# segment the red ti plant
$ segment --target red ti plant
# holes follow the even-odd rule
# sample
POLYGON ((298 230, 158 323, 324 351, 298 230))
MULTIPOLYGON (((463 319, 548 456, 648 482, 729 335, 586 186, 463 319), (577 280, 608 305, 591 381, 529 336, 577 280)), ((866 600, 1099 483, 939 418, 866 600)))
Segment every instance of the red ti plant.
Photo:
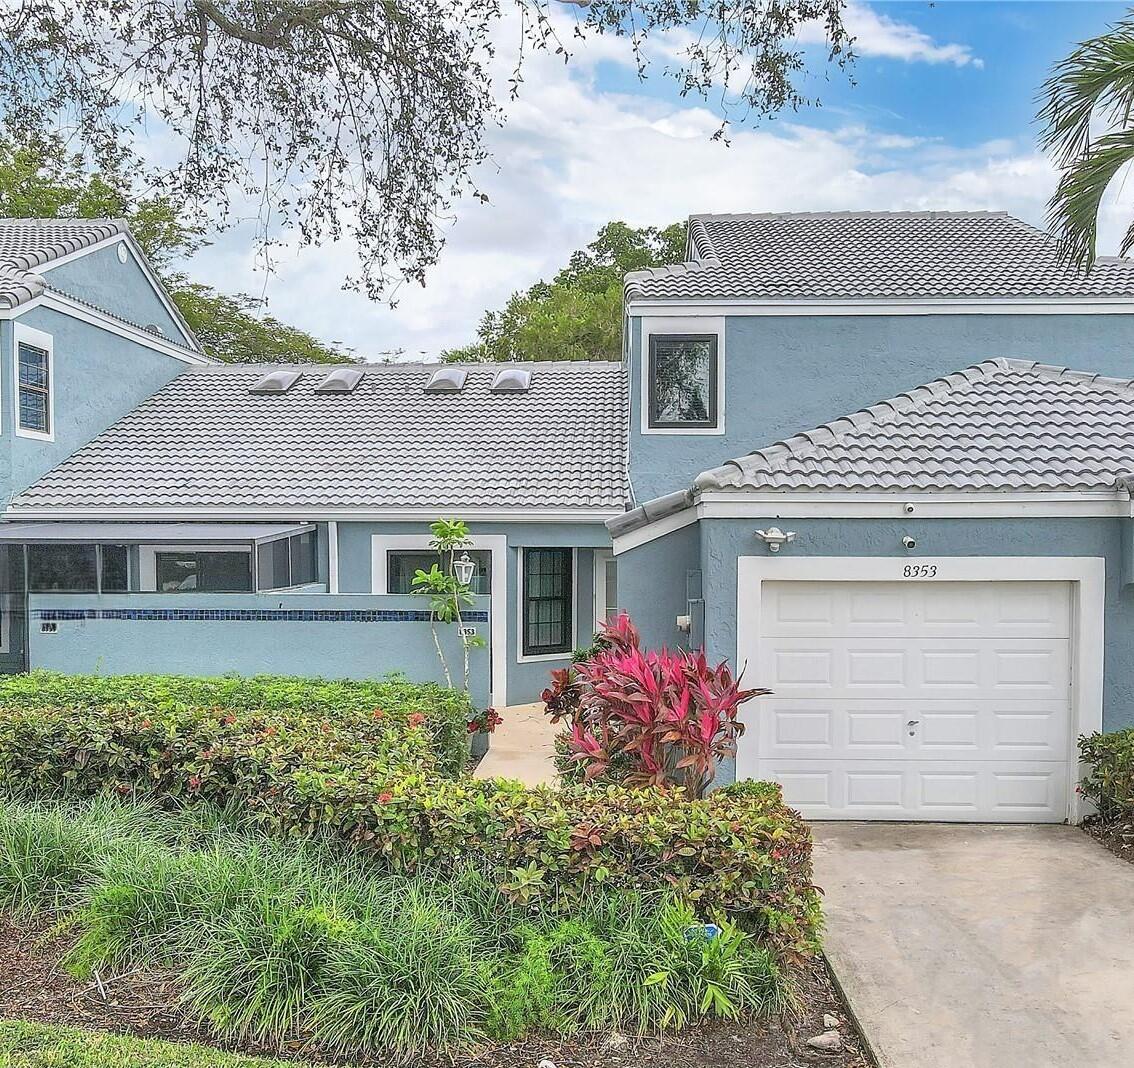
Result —
POLYGON ((745 728, 737 718, 741 704, 770 690, 742 689, 725 662, 712 668, 701 651, 641 650, 639 634, 625 613, 602 627, 596 654, 572 667, 552 672, 552 685, 542 694, 546 710, 555 722, 567 720, 571 758, 585 765, 587 780, 604 773, 614 760, 628 768, 627 785, 664 787, 682 785, 690 797, 701 797, 713 779, 718 760, 735 755, 737 740, 745 728))

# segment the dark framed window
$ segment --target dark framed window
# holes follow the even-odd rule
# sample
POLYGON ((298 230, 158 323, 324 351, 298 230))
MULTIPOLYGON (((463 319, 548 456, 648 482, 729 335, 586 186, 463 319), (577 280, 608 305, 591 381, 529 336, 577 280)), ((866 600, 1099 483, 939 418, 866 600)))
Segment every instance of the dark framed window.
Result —
POLYGON ((651 335, 648 359, 648 427, 653 428, 716 428, 718 423, 718 348, 716 335, 651 335))
POLYGON ((125 545, 107 545, 100 545, 100 562, 101 592, 127 592, 129 588, 129 548, 125 545))
MULTIPOLYGON (((426 549, 396 550, 387 550, 387 594, 412 594, 413 577, 417 570, 427 571, 434 565, 443 566, 439 553, 426 549)), ((468 549, 458 551, 458 557, 465 552, 478 565, 470 586, 472 594, 485 595, 491 593, 491 550, 468 549)))
POLYGON ((155 551, 156 592, 252 592, 251 552, 242 550, 215 550, 172 549, 155 551))
POLYGON ((530 548, 523 550, 522 651, 524 655, 540 655, 571 652, 573 645, 573 555, 571 549, 553 548, 530 548))
POLYGON ((18 342, 18 428, 46 435, 51 433, 50 402, 51 376, 50 357, 48 351, 25 342, 18 342))
POLYGON ((30 544, 27 549, 27 583, 30 592, 67 593, 98 592, 97 546, 93 544, 54 544, 30 544))
POLYGON ((280 589, 310 584, 317 581, 316 537, 315 530, 261 544, 257 548, 258 589, 280 589))

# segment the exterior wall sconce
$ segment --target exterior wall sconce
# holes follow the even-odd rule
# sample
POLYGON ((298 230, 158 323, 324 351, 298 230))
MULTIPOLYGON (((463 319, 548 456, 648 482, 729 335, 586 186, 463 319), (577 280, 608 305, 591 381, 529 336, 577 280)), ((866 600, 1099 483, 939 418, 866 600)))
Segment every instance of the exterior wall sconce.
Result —
POLYGON ((785 532, 776 527, 772 527, 766 530, 755 530, 756 535, 765 542, 772 553, 778 553, 782 545, 793 542, 796 537, 796 532, 792 531, 785 532))
POLYGON ((459 558, 454 561, 454 569, 459 583, 463 586, 470 586, 478 565, 464 552, 459 558))

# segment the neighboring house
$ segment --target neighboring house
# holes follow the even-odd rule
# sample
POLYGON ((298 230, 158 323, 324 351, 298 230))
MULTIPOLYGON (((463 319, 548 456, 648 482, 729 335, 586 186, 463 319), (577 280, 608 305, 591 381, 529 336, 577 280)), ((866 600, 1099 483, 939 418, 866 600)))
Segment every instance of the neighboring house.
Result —
MULTIPOLYGON (((105 419, 15 482, 1 537, 11 545, 11 630, 28 633, 23 663, 75 670, 284 671, 344 676, 398 669, 434 678, 439 670, 421 599, 407 592, 414 567, 428 565, 428 521, 443 515, 471 523, 477 594, 466 622, 489 641, 474 657, 473 696, 503 704, 535 699, 546 678, 614 607, 630 611, 650 644, 699 645, 776 693, 750 707, 735 774, 776 777, 809 817, 1050 821, 1075 816, 1074 735, 1132 722, 1134 574, 1134 261, 1104 259, 1084 278, 1060 266, 1048 236, 1004 214, 949 212, 694 216, 687 263, 628 276, 624 363, 457 367, 402 365, 342 368, 148 367, 143 399, 102 398, 97 374, 77 411, 105 408, 105 419)), ((85 367, 85 345, 67 342, 66 360, 85 367)), ((59 433, 72 409, 58 396, 59 433)), ((453 628, 442 637, 455 659, 453 628)))

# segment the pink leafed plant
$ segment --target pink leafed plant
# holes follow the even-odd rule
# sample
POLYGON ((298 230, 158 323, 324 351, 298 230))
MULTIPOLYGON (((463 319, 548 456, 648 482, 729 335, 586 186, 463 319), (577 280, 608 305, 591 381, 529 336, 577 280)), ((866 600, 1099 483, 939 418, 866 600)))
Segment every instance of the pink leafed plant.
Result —
POLYGON ((615 760, 626 769, 627 786, 684 787, 688 797, 703 797, 721 759, 735 755, 737 740, 745 728, 738 718, 739 707, 750 699, 771 692, 763 688, 742 689, 725 661, 711 667, 702 651, 641 650, 639 632, 624 613, 601 628, 595 655, 571 667, 552 671, 552 684, 542 694, 546 709, 554 722, 567 721, 571 759, 584 765, 587 780, 603 774, 615 760))

